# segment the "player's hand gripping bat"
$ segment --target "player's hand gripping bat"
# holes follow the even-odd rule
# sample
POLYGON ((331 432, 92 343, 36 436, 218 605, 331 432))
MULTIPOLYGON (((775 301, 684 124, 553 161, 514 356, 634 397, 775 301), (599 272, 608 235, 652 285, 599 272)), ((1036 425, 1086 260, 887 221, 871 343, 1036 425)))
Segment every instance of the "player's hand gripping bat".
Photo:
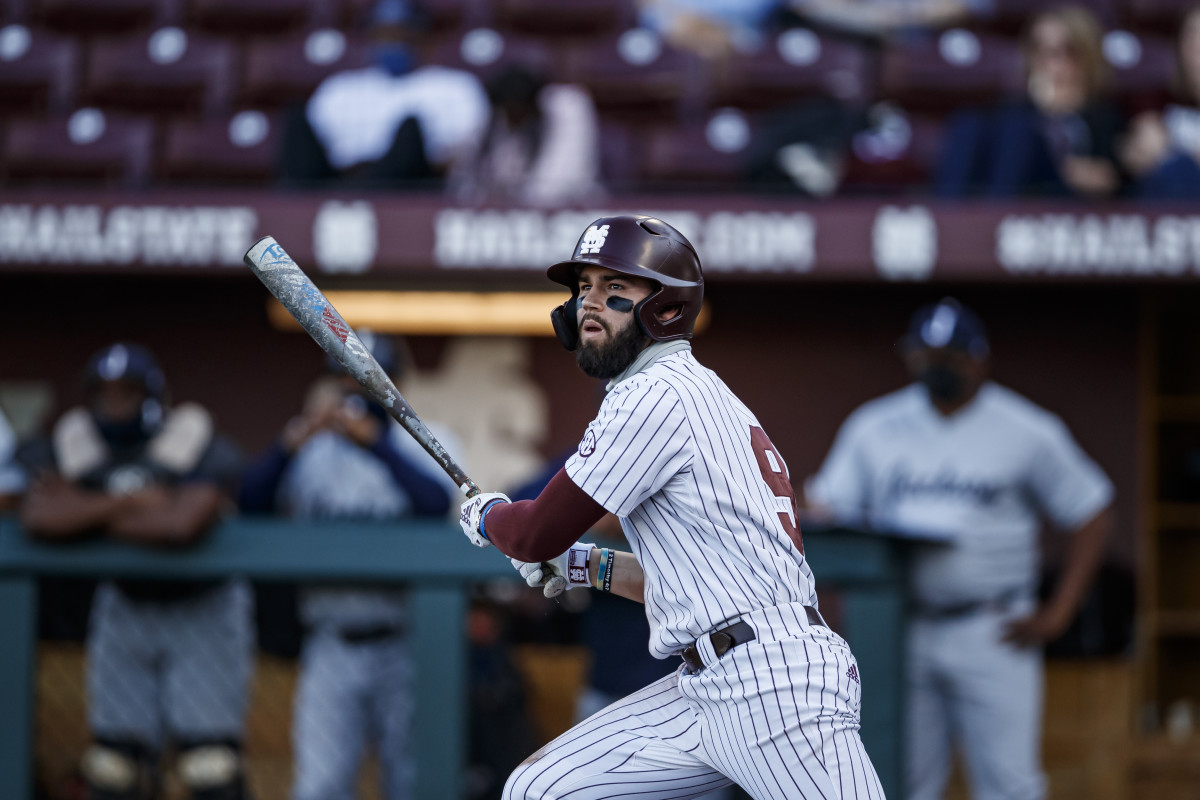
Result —
POLYGON ((327 299, 272 236, 265 236, 253 244, 244 256, 244 262, 322 349, 338 361, 350 375, 408 431, 456 483, 469 499, 482 491, 452 459, 443 446, 427 428, 356 334, 327 299))

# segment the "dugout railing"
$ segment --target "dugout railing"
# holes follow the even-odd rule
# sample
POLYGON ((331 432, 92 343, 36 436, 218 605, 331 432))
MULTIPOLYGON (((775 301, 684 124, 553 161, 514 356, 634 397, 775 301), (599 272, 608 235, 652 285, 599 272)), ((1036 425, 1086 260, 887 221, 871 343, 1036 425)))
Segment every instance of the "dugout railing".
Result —
MULTIPOLYGON (((0 798, 33 800, 37 584, 38 576, 67 576, 190 579, 235 575, 264 580, 327 580, 400 581, 410 586, 417 682, 414 720, 417 798, 461 798, 468 726, 466 617, 470 584, 499 577, 516 578, 508 560, 493 549, 481 550, 465 545, 457 526, 441 523, 346 524, 342 523, 301 524, 280 520, 231 520, 219 526, 203 542, 185 551, 150 549, 101 540, 52 545, 29 538, 13 518, 0 519, 0 730, 0 798)), ((904 547, 895 540, 845 529, 822 529, 805 525, 806 552, 818 577, 818 588, 837 587, 839 626, 859 660, 863 694, 862 737, 889 796, 898 795, 901 788, 903 592, 904 547)))

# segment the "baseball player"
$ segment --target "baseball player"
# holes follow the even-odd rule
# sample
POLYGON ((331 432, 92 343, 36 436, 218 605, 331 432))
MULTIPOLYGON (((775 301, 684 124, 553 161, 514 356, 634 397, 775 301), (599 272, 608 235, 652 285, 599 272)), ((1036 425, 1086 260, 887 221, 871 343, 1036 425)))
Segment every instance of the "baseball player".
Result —
POLYGON ((951 298, 918 310, 901 345, 913 384, 860 407, 845 421, 821 470, 806 484, 806 502, 849 520, 944 537, 951 543, 917 549, 910 573, 916 615, 910 625, 908 674, 908 798, 930 800, 942 796, 955 743, 962 749, 974 798, 981 800, 1035 800, 1045 795, 1045 780, 1040 767, 1040 719, 1042 699, 1042 659, 1039 644, 1060 635, 1069 624, 1100 561, 1109 527, 1113 487, 1098 466, 1079 448, 1060 419, 1013 392, 986 379, 990 346, 979 318, 951 298), (1042 519, 1074 536, 1063 575, 1046 604, 1038 606, 1038 533, 1042 519))
POLYGON ((879 781, 859 738, 860 688, 857 664, 846 643, 823 623, 797 523, 795 499, 785 464, 756 418, 715 374, 695 361, 689 342, 704 292, 700 261, 693 247, 676 229, 650 216, 611 216, 594 221, 579 240, 571 260, 551 265, 547 276, 570 289, 571 298, 551 314, 557 335, 587 375, 608 380, 608 393, 573 456, 536 499, 512 503, 502 494, 481 494, 462 505, 460 523, 475 546, 496 545, 530 583, 552 596, 564 588, 593 587, 645 603, 653 655, 683 657, 681 668, 588 718, 522 762, 506 783, 504 798, 607 797, 692 798, 735 781, 754 798, 883 798, 879 781), (633 552, 625 553, 574 541, 608 512, 618 517, 633 552))
MULTIPOLYGON (((80 766, 92 800, 145 800, 157 796, 156 766, 166 746, 175 747, 178 778, 194 800, 243 800, 245 796, 241 750, 248 685, 253 665, 253 608, 249 586, 240 580, 158 581, 138 579, 102 582, 94 598, 87 638, 88 721, 93 738, 80 766)), ((216 431, 208 411, 193 403, 168 406, 164 376, 154 356, 142 346, 120 343, 105 348, 92 358, 86 372, 88 405, 67 411, 58 421, 22 509, 22 524, 41 539, 64 540, 99 532, 127 543, 180 546, 198 540, 229 504, 242 465, 239 450, 216 431)))
MULTIPOLYGON (((317 584, 301 587, 300 614, 306 633, 294 706, 293 739, 295 758, 294 800, 350 800, 357 796, 358 774, 368 743, 375 743, 380 756, 382 795, 390 800, 405 800, 411 796, 413 767, 410 743, 413 671, 407 628, 408 610, 407 592, 401 586, 317 584)), ((282 513, 298 520, 387 520, 413 515, 445 517, 456 484, 434 467, 432 460, 383 408, 365 397, 360 386, 330 357, 326 374, 313 385, 303 412, 288 423, 279 439, 245 471, 240 504, 246 512, 282 513)), ((383 369, 399 381, 406 361, 388 339, 364 329, 358 336, 383 369)))

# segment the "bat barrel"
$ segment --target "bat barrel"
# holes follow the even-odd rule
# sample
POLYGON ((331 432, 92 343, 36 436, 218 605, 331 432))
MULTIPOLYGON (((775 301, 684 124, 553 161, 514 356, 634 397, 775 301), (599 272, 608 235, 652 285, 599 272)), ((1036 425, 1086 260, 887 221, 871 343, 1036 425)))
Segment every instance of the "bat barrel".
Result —
POLYGON ((335 358, 351 376, 405 428, 455 481, 468 498, 478 494, 480 489, 453 460, 400 394, 394 384, 356 334, 322 293, 272 236, 264 236, 254 243, 244 256, 244 262, 323 350, 335 358))

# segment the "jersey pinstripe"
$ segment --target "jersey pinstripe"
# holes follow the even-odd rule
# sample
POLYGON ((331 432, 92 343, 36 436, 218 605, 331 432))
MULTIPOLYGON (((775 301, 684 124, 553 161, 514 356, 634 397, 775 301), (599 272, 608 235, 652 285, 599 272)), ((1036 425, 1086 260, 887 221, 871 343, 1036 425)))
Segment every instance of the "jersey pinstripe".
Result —
POLYGON ((567 475, 585 492, 620 519, 631 548, 645 572, 645 603, 651 627, 650 651, 662 659, 692 643, 700 635, 755 610, 793 603, 817 605, 813 577, 802 553, 787 468, 752 413, 713 372, 698 363, 688 347, 667 355, 612 388, 566 467, 567 475))

